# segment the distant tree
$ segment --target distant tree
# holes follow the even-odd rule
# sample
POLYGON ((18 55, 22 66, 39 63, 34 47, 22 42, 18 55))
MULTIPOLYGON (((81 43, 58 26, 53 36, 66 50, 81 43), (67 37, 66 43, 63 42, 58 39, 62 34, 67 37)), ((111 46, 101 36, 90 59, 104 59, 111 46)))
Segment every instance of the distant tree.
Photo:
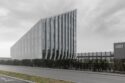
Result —
POLYGON ((22 62, 22 65, 27 66, 33 66, 33 64, 32 60, 28 59, 24 59, 20 62, 22 62))

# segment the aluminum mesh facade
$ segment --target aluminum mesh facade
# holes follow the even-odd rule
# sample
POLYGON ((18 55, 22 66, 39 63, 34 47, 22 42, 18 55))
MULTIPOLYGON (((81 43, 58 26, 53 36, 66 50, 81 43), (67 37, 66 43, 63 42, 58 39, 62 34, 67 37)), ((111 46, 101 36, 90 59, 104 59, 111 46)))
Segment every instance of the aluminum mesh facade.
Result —
POLYGON ((52 60, 63 59, 69 59, 74 58, 74 57, 76 53, 76 22, 77 10, 74 10, 69 12, 61 14, 57 16, 52 17, 40 20, 40 21, 19 40, 11 47, 11 55, 13 59, 48 59, 52 60))

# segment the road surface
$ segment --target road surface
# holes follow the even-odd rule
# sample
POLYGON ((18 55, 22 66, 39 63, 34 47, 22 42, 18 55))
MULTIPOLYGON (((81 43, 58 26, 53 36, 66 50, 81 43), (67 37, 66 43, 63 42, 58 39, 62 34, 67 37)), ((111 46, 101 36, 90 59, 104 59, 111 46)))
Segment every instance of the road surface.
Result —
POLYGON ((23 80, 18 79, 11 77, 0 75, 0 83, 30 83, 32 82, 27 82, 23 80))
POLYGON ((61 69, 54 69, 46 68, 32 67, 18 66, 14 66, 0 65, 0 70, 3 70, 17 72, 27 74, 38 76, 40 76, 50 78, 63 80, 72 81, 78 83, 125 83, 125 75, 114 74, 106 73, 96 73, 84 71, 67 70, 61 69))

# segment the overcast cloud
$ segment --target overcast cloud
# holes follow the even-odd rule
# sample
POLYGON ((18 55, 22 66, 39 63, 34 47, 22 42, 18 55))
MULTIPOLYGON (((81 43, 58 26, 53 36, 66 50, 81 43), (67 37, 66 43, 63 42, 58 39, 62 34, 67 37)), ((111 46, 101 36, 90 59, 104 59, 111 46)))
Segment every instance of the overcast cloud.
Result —
POLYGON ((0 0, 0 56, 3 57, 9 57, 10 55, 10 47, 25 33, 38 21, 42 18, 44 18, 55 15, 74 9, 78 8, 77 23, 77 52, 86 52, 105 51, 113 51, 113 44, 114 42, 125 41, 125 0, 0 0))

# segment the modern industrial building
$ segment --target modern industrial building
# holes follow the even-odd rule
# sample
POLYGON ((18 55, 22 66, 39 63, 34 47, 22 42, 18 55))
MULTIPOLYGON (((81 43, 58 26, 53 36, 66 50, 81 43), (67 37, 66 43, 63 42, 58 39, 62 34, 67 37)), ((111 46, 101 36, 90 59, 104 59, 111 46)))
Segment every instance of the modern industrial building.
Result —
POLYGON ((103 59, 110 61, 114 60, 115 59, 120 59, 118 60, 123 59, 125 59, 125 42, 121 42, 117 43, 114 43, 114 52, 95 52, 81 53, 77 53, 76 56, 77 54, 76 59, 81 61, 90 60, 98 59, 99 60, 105 60, 103 59))
POLYGON ((125 42, 120 42, 118 43, 114 43, 114 52, 95 52, 81 53, 77 53, 76 59, 81 61, 90 60, 98 59, 99 60, 105 60, 103 59, 110 61, 114 60, 115 59, 119 60, 117 59, 121 60, 119 59, 125 59, 125 42))
POLYGON ((86 53, 77 53, 77 60, 81 61, 92 60, 98 59, 99 60, 107 60, 111 62, 114 58, 114 53, 112 52, 90 52, 86 53))
POLYGON ((125 59, 125 42, 120 42, 118 43, 114 43, 114 58, 117 59, 125 59))
POLYGON ((18 60, 25 59, 48 59, 52 60, 63 59, 69 59, 74 58, 74 57, 76 53, 76 26, 77 10, 73 10, 59 15, 48 18, 42 19, 36 24, 22 37, 11 47, 11 55, 12 59, 20 59, 18 60))

